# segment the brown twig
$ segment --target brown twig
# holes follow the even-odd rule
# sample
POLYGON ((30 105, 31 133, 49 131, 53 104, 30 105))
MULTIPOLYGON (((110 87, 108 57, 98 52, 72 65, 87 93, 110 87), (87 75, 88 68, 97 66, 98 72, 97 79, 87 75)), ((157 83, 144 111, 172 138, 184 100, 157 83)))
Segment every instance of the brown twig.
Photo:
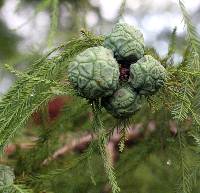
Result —
MULTIPOLYGON (((77 151, 81 152, 86 149, 92 141, 97 139, 97 137, 95 134, 91 133, 87 134, 82 136, 77 139, 73 139, 70 143, 65 144, 65 145, 54 152, 53 155, 43 161, 42 165, 46 165, 50 162, 59 158, 67 154, 72 151, 77 151)), ((121 136, 119 132, 119 129, 115 129, 106 147, 107 151, 110 154, 112 161, 113 164, 117 158, 117 151, 118 153, 117 147, 120 141, 121 136)), ((137 124, 132 127, 127 129, 126 132, 126 139, 127 139, 126 143, 130 142, 137 139, 142 135, 142 131, 141 130, 142 124, 137 124)))

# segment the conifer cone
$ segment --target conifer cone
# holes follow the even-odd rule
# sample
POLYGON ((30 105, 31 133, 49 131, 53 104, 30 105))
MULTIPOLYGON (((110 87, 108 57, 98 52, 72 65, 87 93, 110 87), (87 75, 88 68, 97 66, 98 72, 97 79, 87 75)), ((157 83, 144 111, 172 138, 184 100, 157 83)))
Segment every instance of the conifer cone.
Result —
POLYGON ((106 48, 100 46, 98 47, 92 47, 87 49, 78 55, 72 63, 70 63, 68 70, 68 78, 71 83, 81 96, 86 97, 84 98, 92 99, 109 96, 113 94, 113 92, 117 89, 119 78, 119 67, 117 61, 114 59, 112 51, 106 48))
POLYGON ((149 55, 145 55, 144 57, 137 61, 137 63, 131 64, 130 69, 130 71, 129 82, 133 90, 138 92, 139 94, 144 95, 151 95, 156 93, 164 84, 167 76, 165 68, 160 64, 160 62, 155 59, 151 56, 149 55))
POLYGON ((112 96, 105 98, 102 99, 102 103, 106 110, 115 117, 118 118, 125 118, 130 116, 137 112, 140 109, 141 105, 141 98, 137 93, 132 91, 130 87, 122 87, 118 89, 112 96))
POLYGON ((125 23, 117 23, 110 34, 105 38, 104 45, 106 48, 110 49, 114 52, 115 58, 119 61, 127 62, 131 63, 135 62, 142 57, 143 57, 144 53, 144 41, 143 34, 137 29, 136 28, 125 23))
POLYGON ((1 165, 0 166, 0 189, 1 191, 1 187, 6 186, 12 185, 14 181, 15 177, 13 171, 9 166, 1 165))

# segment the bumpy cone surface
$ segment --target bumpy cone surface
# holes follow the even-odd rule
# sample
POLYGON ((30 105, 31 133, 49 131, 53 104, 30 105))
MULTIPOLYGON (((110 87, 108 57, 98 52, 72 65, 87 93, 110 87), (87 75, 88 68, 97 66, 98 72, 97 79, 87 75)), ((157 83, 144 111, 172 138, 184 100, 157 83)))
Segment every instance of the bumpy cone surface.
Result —
POLYGON ((141 98, 137 93, 132 91, 129 87, 121 87, 123 88, 119 88, 112 96, 105 98, 103 98, 102 103, 106 110, 115 117, 118 118, 124 118, 128 117, 132 115, 140 109, 141 105, 141 98))
POLYGON ((1 190, 1 186, 8 186, 12 184, 13 184, 15 177, 13 171, 10 167, 2 165, 0 165, 0 188, 1 190))
POLYGON ((68 79, 79 93, 84 97, 90 99, 95 99, 95 98, 108 96, 113 94, 113 92, 117 89, 119 77, 119 68, 118 64, 114 58, 112 51, 106 48, 100 46, 98 47, 92 47, 87 49, 78 55, 72 63, 70 63, 68 70, 68 79))
POLYGON ((130 69, 130 75, 129 80, 131 87, 139 93, 139 94, 148 95, 154 94, 160 88, 163 86, 166 79, 166 72, 165 68, 161 65, 159 61, 155 60, 152 56, 148 55, 145 55, 144 57, 137 61, 137 63, 131 64, 130 69))
POLYGON ((118 61, 125 61, 134 62, 143 57, 144 53, 144 39, 142 34, 139 30, 134 28, 134 27, 129 25, 125 23, 117 23, 110 34, 105 38, 104 46, 112 50, 113 51, 115 56, 118 61))

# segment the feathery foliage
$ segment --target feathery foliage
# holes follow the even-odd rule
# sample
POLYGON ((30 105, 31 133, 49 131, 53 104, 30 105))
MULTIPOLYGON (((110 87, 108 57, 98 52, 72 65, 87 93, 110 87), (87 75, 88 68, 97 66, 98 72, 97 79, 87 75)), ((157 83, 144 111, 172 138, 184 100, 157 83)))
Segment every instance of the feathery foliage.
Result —
POLYGON ((106 136, 106 132, 103 126, 103 124, 100 117, 101 107, 99 103, 99 101, 92 103, 92 107, 94 115, 94 121, 93 125, 94 129, 98 134, 98 145, 100 150, 101 156, 103 160, 106 173, 110 183, 112 190, 113 193, 116 193, 120 192, 120 188, 118 186, 116 179, 115 172, 114 174, 114 169, 112 165, 110 156, 111 156, 106 150, 106 144, 108 143, 108 139, 106 136))
POLYGON ((179 0, 179 4, 181 9, 181 11, 183 15, 184 21, 186 25, 187 31, 187 40, 188 46, 191 46, 191 51, 193 54, 194 58, 193 58, 197 63, 198 65, 194 66, 195 65, 192 65, 194 68, 199 69, 199 62, 200 48, 200 41, 198 33, 195 27, 192 22, 190 17, 186 10, 186 9, 182 1, 180 0, 179 0))
POLYGON ((12 184, 14 185, 6 186, 2 187, 0 190, 1 191, 4 193, 33 193, 33 191, 25 186, 24 185, 20 185, 12 184))
POLYGON ((52 44, 52 42, 55 36, 57 28, 58 28, 58 12, 59 4, 59 0, 52 0, 52 13, 51 26, 48 39, 48 46, 50 47, 52 44))
POLYGON ((74 56, 85 49, 89 47, 101 44, 103 38, 99 37, 94 37, 91 33, 84 32, 85 34, 84 36, 76 40, 73 40, 63 46, 64 50, 61 54, 51 59, 43 58, 34 64, 33 65, 31 70, 21 77, 2 100, 0 106, 0 146, 1 152, 7 143, 14 135, 27 121, 30 117, 39 107, 50 99, 57 95, 57 93, 64 93, 71 94, 68 92, 70 89, 67 83, 61 84, 60 81, 64 79, 67 66, 74 56), (36 71, 33 69, 39 69, 36 71))

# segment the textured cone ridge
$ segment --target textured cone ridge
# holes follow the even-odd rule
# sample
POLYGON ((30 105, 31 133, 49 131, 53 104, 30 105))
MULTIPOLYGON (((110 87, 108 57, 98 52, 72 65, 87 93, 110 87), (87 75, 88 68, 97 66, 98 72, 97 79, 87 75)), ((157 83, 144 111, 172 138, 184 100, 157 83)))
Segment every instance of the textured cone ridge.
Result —
POLYGON ((146 55, 144 57, 137 61, 137 63, 131 64, 130 69, 130 73, 129 82, 132 88, 138 92, 139 94, 148 95, 154 94, 160 88, 163 86, 166 79, 166 72, 165 68, 161 65, 159 61, 155 60, 152 56, 146 55))
POLYGON ((141 98, 137 93, 132 91, 129 87, 124 87, 120 88, 111 96, 103 99, 102 102, 103 105, 107 111, 115 117, 118 118, 124 118, 128 117, 132 115, 140 109, 141 105, 141 98))
POLYGON ((144 39, 142 33, 137 29, 125 23, 117 23, 110 34, 105 38, 104 46, 112 50, 113 51, 115 56, 118 61, 125 61, 134 62, 143 57, 144 53, 144 39))
POLYGON ((91 99, 108 96, 113 94, 113 92, 117 89, 119 78, 119 69, 118 64, 114 58, 111 50, 108 49, 101 46, 89 48, 84 51, 78 55, 72 63, 70 63, 68 70, 68 76, 69 80, 78 92, 84 97, 91 99))

